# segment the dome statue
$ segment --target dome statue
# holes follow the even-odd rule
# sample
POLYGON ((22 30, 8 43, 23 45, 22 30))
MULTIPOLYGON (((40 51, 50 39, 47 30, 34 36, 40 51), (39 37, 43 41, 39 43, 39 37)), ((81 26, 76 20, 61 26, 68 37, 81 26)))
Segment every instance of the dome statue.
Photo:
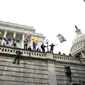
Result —
POLYGON ((82 33, 80 29, 78 29, 78 28, 75 24, 76 31, 75 31, 77 34, 72 43, 72 47, 71 47, 70 51, 72 55, 73 56, 74 56, 78 53, 79 53, 80 51, 83 56, 81 57, 84 57, 85 51, 85 34, 82 33))

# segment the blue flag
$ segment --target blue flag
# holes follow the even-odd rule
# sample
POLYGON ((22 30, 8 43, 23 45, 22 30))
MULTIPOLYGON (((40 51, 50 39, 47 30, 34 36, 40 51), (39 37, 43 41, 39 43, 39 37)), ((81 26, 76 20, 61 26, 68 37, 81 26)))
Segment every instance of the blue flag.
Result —
POLYGON ((7 45, 8 43, 8 39, 5 37, 3 37, 3 39, 6 43, 7 45))
POLYGON ((79 53, 76 54, 76 57, 80 57, 81 55, 80 51, 79 53))

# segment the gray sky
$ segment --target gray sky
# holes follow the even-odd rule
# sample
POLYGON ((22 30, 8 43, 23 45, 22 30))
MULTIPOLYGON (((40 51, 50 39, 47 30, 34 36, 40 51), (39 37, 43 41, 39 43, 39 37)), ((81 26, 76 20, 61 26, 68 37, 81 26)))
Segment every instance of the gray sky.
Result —
POLYGON ((55 48, 55 52, 58 53, 60 51, 67 54, 70 52, 71 45, 74 38, 76 34, 75 31, 75 25, 77 25, 79 29, 80 28, 83 33, 85 33, 85 2, 82 0, 0 0, 0 20, 5 21, 21 24, 25 25, 32 26, 36 29, 36 32, 44 34, 46 36, 50 43, 52 42, 56 44, 60 43, 59 42, 58 38, 55 36, 60 33, 61 34, 67 39, 67 41, 56 46, 55 48))

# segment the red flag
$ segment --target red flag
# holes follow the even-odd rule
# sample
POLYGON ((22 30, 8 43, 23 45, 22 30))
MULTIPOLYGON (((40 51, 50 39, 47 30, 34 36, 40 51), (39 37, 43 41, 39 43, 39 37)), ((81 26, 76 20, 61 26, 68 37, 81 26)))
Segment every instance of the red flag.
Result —
POLYGON ((28 40, 28 39, 30 35, 28 34, 27 34, 24 39, 24 40, 28 40))

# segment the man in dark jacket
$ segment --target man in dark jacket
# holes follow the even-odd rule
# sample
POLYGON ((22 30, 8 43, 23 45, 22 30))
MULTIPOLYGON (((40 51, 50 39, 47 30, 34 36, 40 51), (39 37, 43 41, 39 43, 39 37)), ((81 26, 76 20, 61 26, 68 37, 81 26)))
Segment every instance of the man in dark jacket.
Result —
POLYGON ((31 46, 29 46, 28 51, 32 51, 31 46))
POLYGON ((34 40, 33 43, 33 51, 36 51, 36 47, 38 43, 37 44, 37 40, 36 43, 34 40))
POLYGON ((16 56, 14 60, 13 64, 15 64, 17 60, 17 64, 19 64, 20 60, 20 55, 21 57, 22 52, 19 51, 21 50, 17 50, 16 52, 16 56))
POLYGON ((50 48, 50 52, 53 52, 55 44, 54 46, 53 42, 50 46, 49 44, 50 48))
POLYGON ((45 52, 45 47, 48 47, 44 45, 44 44, 43 42, 41 46, 42 52, 45 52))
POLYGON ((16 41, 14 37, 13 40, 13 46, 16 47, 16 41))
POLYGON ((28 40, 24 40, 24 49, 27 50, 28 40))
POLYGON ((66 72, 65 72, 67 77, 69 78, 69 81, 72 81, 71 76, 71 70, 70 66, 65 66, 65 68, 66 72))

